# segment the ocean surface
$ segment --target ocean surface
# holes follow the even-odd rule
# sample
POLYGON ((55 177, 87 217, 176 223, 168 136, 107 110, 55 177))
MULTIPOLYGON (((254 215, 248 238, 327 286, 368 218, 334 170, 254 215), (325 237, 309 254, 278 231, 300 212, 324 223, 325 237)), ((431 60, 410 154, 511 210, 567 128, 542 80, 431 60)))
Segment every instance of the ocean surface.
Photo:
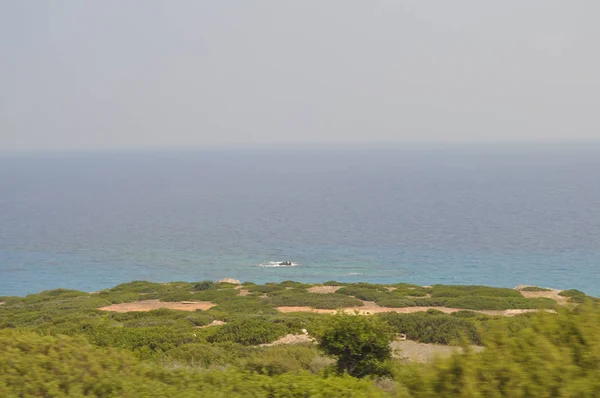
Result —
POLYGON ((600 297, 600 146, 529 146, 517 147, 419 147, 383 149, 221 150, 206 151, 63 153, 40 154, 26 153, 0 153, 0 295, 21 295, 60 287, 94 291, 132 280, 171 281, 176 280, 195 281, 227 277, 256 282, 292 280, 318 282, 330 280, 347 281, 472 284, 512 287, 522 283, 558 288, 576 288, 600 297), (283 260, 293 261, 295 266, 276 266, 283 260))

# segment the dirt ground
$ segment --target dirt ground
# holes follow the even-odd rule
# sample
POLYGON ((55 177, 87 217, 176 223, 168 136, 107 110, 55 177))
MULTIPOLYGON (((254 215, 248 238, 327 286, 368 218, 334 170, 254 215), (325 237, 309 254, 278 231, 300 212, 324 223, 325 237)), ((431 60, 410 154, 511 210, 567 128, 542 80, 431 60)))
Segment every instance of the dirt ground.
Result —
MULTIPOLYGON (((463 309, 440 307, 406 307, 400 308, 382 307, 372 302, 362 301, 365 305, 361 307, 349 307, 343 308, 344 313, 353 314, 357 311, 359 315, 369 315, 386 312, 408 313, 421 312, 433 309, 446 313, 451 313, 464 310, 463 309)), ((316 309, 306 306, 283 306, 281 307, 276 307, 276 309, 283 313, 296 312, 311 312, 323 314, 333 314, 337 312, 337 310, 331 309, 316 309)), ((483 313, 489 315, 516 315, 514 314, 505 314, 506 311, 483 310, 481 311, 473 311, 476 312, 483 313)))
MULTIPOLYGON (((457 347, 434 344, 419 343, 414 341, 407 340, 405 341, 395 341, 391 343, 391 346, 394 351, 394 357, 412 362, 428 362, 432 360, 437 356, 442 357, 449 357, 452 353, 462 351, 462 347, 457 347)), ((479 352, 483 351, 484 347, 472 345, 470 347, 472 351, 479 352)))
POLYGON ((313 293, 325 294, 334 293, 338 290, 342 288, 344 286, 314 286, 309 288, 308 287, 308 292, 313 293))
POLYGON ((530 298, 538 298, 540 297, 545 298, 549 298, 555 300, 559 304, 564 306, 568 305, 568 297, 561 296, 558 294, 562 291, 553 289, 546 291, 523 291, 521 286, 516 288, 520 293, 523 297, 530 298))
POLYGON ((98 309, 105 311, 111 311, 125 313, 123 312, 144 311, 149 311, 162 308, 187 311, 207 310, 217 305, 211 302, 194 302, 190 301, 170 302, 163 302, 159 300, 145 300, 135 302, 115 304, 98 309))
POLYGON ((313 343, 316 341, 311 337, 307 334, 289 334, 271 343, 263 344, 259 345, 264 347, 273 346, 287 344, 296 344, 313 343))

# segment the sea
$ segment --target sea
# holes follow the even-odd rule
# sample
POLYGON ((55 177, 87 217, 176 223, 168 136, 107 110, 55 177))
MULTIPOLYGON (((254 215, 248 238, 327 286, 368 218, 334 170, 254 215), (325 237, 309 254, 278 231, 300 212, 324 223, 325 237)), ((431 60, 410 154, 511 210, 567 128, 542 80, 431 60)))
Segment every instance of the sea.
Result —
POLYGON ((29 294, 59 287, 92 292, 132 280, 167 281, 215 280, 226 277, 259 283, 289 280, 312 282, 338 281, 351 282, 438 284, 479 284, 504 287, 526 284, 562 289, 575 288, 600 297, 600 145, 398 145, 385 148, 300 148, 62 152, 0 152, 0 296, 29 294))

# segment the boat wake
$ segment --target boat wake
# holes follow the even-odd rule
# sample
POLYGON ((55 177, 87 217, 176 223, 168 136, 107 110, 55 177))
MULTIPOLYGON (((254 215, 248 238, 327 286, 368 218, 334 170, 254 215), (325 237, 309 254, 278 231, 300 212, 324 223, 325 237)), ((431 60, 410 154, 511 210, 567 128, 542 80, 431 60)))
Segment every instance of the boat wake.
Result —
POLYGON ((258 266, 269 268, 290 267, 294 267, 298 265, 297 263, 289 261, 268 261, 270 262, 258 264, 260 265, 258 266))

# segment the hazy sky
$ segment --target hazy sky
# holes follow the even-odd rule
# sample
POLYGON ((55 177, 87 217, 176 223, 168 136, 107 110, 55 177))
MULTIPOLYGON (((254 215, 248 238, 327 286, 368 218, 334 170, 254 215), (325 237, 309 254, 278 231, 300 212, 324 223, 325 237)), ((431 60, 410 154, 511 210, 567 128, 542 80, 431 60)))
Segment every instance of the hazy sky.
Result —
POLYGON ((600 138, 600 0, 407 1, 343 0, 241 0, 237 1, 179 0, 16 1, 0 1, 0 149, 41 149, 183 147, 259 144, 439 141, 591 140, 600 138))

